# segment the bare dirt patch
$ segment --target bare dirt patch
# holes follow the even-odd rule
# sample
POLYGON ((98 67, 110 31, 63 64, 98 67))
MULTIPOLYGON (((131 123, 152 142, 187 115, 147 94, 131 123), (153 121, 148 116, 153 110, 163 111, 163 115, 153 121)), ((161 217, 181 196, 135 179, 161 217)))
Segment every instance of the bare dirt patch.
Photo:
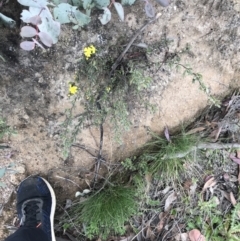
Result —
MULTIPOLYGON (((62 144, 60 136, 62 129, 61 125, 65 118, 65 110, 71 107, 72 97, 68 97, 68 82, 73 80, 78 67, 78 62, 83 56, 83 48, 89 44, 94 44, 101 54, 108 54, 111 47, 119 48, 128 43, 133 35, 146 21, 143 4, 140 0, 131 7, 126 8, 126 22, 120 22, 115 14, 112 21, 105 26, 101 25, 97 18, 98 12, 93 15, 93 19, 90 25, 80 31, 72 31, 69 26, 62 26, 61 38, 58 44, 44 53, 40 49, 30 52, 25 52, 19 48, 19 21, 20 7, 14 5, 17 10, 12 18, 18 21, 18 28, 13 31, 1 26, 0 47, 0 54, 5 58, 7 62, 0 61, 0 107, 2 116, 7 119, 7 123, 15 128, 18 133, 9 140, 5 140, 16 154, 8 160, 1 157, 0 167, 9 162, 21 163, 26 166, 25 175, 32 174, 39 174, 49 178, 56 190, 58 199, 62 201, 67 197, 74 197, 73 187, 79 189, 78 185, 83 188, 91 180, 95 159, 84 150, 76 147, 72 148, 70 158, 64 160, 62 153, 62 144), (76 185, 56 176, 71 178, 76 185)), ((172 2, 169 7, 163 8, 154 3, 157 10, 161 15, 155 23, 149 25, 137 39, 135 43, 146 43, 152 51, 146 53, 148 64, 145 70, 145 75, 150 76, 153 80, 149 93, 150 102, 157 105, 157 110, 154 115, 143 109, 131 109, 129 116, 133 124, 130 131, 122 134, 122 143, 117 143, 114 138, 113 128, 108 122, 104 124, 104 137, 103 154, 109 165, 132 154, 149 139, 148 129, 161 133, 164 126, 168 125, 170 129, 175 129, 183 124, 192 122, 201 110, 209 103, 206 94, 201 91, 197 82, 193 84, 191 75, 183 76, 184 68, 177 69, 175 64, 171 68, 167 63, 176 55, 181 56, 179 63, 185 66, 190 66, 194 72, 202 74, 203 81, 213 95, 219 98, 229 93, 231 89, 239 87, 239 26, 240 22, 239 13, 239 3, 235 1, 192 1, 188 3, 178 0, 172 2), (192 46, 187 54, 181 54, 187 45, 192 46), (170 44, 164 45, 159 43, 166 39, 170 44)), ((99 147, 99 127, 91 127, 83 130, 78 136, 76 142, 90 149, 95 154, 99 147)), ((74 113, 79 114, 83 112, 83 107, 78 105, 74 113)), ((117 53, 112 58, 118 57, 117 53)), ((0 203, 6 202, 0 199, 0 203)))

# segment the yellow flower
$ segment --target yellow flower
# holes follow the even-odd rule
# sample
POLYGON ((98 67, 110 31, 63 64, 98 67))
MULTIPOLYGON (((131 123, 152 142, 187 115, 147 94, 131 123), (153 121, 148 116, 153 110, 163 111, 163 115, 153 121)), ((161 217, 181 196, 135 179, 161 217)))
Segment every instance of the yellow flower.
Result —
POLYGON ((78 89, 78 88, 74 83, 70 83, 69 86, 69 95, 73 95, 77 93, 78 89))
POLYGON ((111 89, 111 87, 110 86, 106 87, 107 94, 108 93, 109 93, 111 89))
POLYGON ((85 47, 84 50, 84 54, 87 60, 91 57, 91 55, 95 54, 96 52, 96 48, 92 45, 88 46, 90 47, 85 47))
POLYGON ((95 54, 96 50, 96 48, 92 45, 91 44, 89 48, 91 49, 92 54, 95 54))

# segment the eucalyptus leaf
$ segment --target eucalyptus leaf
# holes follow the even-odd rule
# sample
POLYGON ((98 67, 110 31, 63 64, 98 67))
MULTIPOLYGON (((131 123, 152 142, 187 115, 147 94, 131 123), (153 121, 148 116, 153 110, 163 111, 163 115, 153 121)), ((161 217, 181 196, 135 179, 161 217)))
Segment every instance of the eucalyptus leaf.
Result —
POLYGON ((81 27, 88 24, 89 22, 90 24, 91 19, 90 17, 85 14, 84 14, 78 10, 77 9, 74 13, 74 17, 71 16, 70 18, 73 23, 79 25, 77 26, 81 27))
POLYGON ((6 16, 1 13, 0 14, 0 19, 6 27, 13 28, 15 27, 16 23, 14 20, 6 16))
POLYGON ((35 47, 35 43, 32 41, 24 41, 22 42, 21 42, 20 46, 23 50, 30 51, 34 49, 35 47))
POLYGON ((47 7, 48 2, 45 0, 18 0, 18 1, 21 5, 30 7, 43 8, 47 7))
POLYGON ((3 177, 6 171, 6 170, 5 166, 4 168, 0 168, 0 178, 3 177))
POLYGON ((136 0, 121 0, 122 5, 133 5, 134 4, 136 0))
POLYGON ((77 25, 75 25, 71 28, 74 30, 79 30, 77 29, 81 26, 77 25))
POLYGON ((52 0, 52 2, 56 5, 58 5, 62 3, 67 3, 70 1, 66 0, 52 0))
POLYGON ((37 35, 38 33, 36 29, 30 26, 25 26, 21 28, 20 36, 21 35, 23 37, 33 37, 37 35))
POLYGON ((41 12, 40 16, 42 20, 42 23, 38 25, 39 30, 46 33, 52 38, 53 44, 57 43, 59 35, 60 35, 60 23, 56 21, 53 20, 52 15, 48 8, 47 7, 41 12))
POLYGON ((34 25, 37 25, 42 23, 41 17, 39 15, 35 15, 37 16, 34 16, 30 18, 29 19, 30 23, 34 25))
POLYGON ((97 8, 101 9, 105 8, 110 4, 110 0, 94 0, 94 2, 97 8))
POLYGON ((146 2, 145 5, 145 11, 147 16, 151 18, 153 18, 155 15, 155 10, 153 6, 150 2, 146 2))
POLYGON ((111 13, 109 9, 107 8, 102 8, 104 9, 104 13, 103 14, 99 16, 99 19, 102 24, 103 25, 107 24, 111 19, 111 13))
MULTIPOLYGON (((30 19, 34 17, 35 15, 36 17, 35 11, 33 12, 35 13, 33 13, 28 10, 23 10, 21 14, 20 20, 21 18, 22 20, 22 21, 26 23, 30 23, 31 22, 30 19)), ((38 12, 39 14, 39 10, 38 8, 38 12)))
POLYGON ((15 167, 17 165, 13 162, 9 164, 8 167, 9 168, 15 167))
POLYGON ((71 18, 74 14, 77 8, 76 6, 73 6, 67 3, 62 3, 60 4, 54 8, 54 12, 53 12, 55 20, 56 20, 62 24, 68 23, 72 22, 71 18))
POLYGON ((6 188, 7 186, 4 182, 0 182, 0 187, 6 188))
POLYGON ((113 3, 116 10, 118 14, 120 19, 122 20, 120 21, 124 21, 124 10, 121 4, 117 2, 115 2, 113 3))
POLYGON ((58 39, 60 32, 60 23, 53 20, 52 14, 51 13, 48 8, 49 7, 45 7, 42 11, 38 8, 33 7, 29 7, 29 10, 23 10, 22 14, 21 12, 22 17, 21 18, 24 22, 29 23, 30 23, 32 17, 39 15, 41 18, 42 23, 38 25, 39 32, 40 31, 47 33, 52 39, 54 45, 58 40, 58 39))
POLYGON ((86 9, 90 8, 92 1, 93 0, 83 0, 83 8, 86 9))
POLYGON ((44 32, 41 32, 37 35, 39 36, 42 43, 48 47, 51 47, 53 43, 52 40, 52 39, 48 34, 44 32))
POLYGON ((73 6, 82 6, 82 1, 80 0, 72 0, 73 6))

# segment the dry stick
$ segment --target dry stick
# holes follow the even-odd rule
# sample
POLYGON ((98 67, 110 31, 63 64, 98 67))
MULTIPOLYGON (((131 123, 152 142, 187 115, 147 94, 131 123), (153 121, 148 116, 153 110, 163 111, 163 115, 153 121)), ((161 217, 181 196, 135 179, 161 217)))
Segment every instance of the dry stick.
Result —
POLYGON ((174 228, 175 227, 174 224, 177 225, 180 221, 179 219, 178 221, 174 221, 174 222, 171 228, 168 230, 167 231, 164 235, 162 239, 163 240, 165 240, 165 238, 174 228))
MULTIPOLYGON (((93 188, 94 188, 96 183, 100 167, 102 161, 105 161, 103 157, 102 159, 102 155, 103 139, 103 124, 104 120, 102 116, 100 126, 100 142, 98 155, 95 163, 95 174, 93 182, 93 188)), ((96 105, 100 112, 101 112, 102 108, 101 107, 100 100, 103 93, 104 92, 100 92, 96 100, 96 105)))
POLYGON ((69 218, 68 221, 70 221, 73 226, 78 233, 82 235, 84 235, 84 234, 80 232, 78 228, 76 226, 69 214, 66 210, 67 209, 65 209, 60 205, 58 205, 66 214, 68 217, 69 218))
POLYGON ((152 23, 156 20, 157 20, 160 15, 157 14, 155 18, 151 20, 150 20, 140 28, 132 38, 124 50, 120 55, 112 66, 110 73, 110 77, 111 77, 113 73, 116 69, 119 64, 133 43, 140 34, 148 25, 152 23))
POLYGON ((83 145, 76 143, 77 144, 72 144, 72 147, 77 147, 84 150, 93 157, 96 158, 96 156, 90 152, 88 148, 84 145, 83 145))
POLYGON ((78 184, 71 180, 67 178, 56 175, 55 177, 57 177, 57 178, 65 180, 70 182, 74 184, 81 189, 82 189, 78 184))
MULTIPOLYGON (((139 234, 145 230, 148 226, 146 226, 142 228, 141 229, 136 235, 131 238, 131 241, 133 241, 139 234)), ((156 216, 158 214, 156 214, 152 217, 151 218, 149 221, 149 227, 152 221, 156 216)))
MULTIPOLYGON (((55 176, 58 178, 63 179, 67 181, 69 181, 75 184, 78 185, 77 183, 74 183, 75 182, 71 180, 71 179, 59 176, 55 176)), ((99 177, 105 180, 106 182, 107 183, 111 185, 112 185, 108 180, 108 179, 103 176, 99 174, 97 174, 99 177)), ((86 170, 90 173, 96 174, 95 172, 92 172, 86 169, 84 170, 86 170)), ((70 167, 73 168, 80 168, 78 167, 70 167)), ((59 168, 53 168, 55 169, 51 169, 54 170, 59 168)), ((80 186, 79 187, 82 191, 82 188, 80 186)), ((12 185, 14 185, 13 182, 12 185)), ((18 186, 16 185, 15 185, 16 187, 18 186)))
POLYGON ((224 144, 216 143, 200 143, 197 145, 192 147, 188 150, 186 152, 182 152, 171 155, 167 155, 162 158, 162 160, 168 159, 181 158, 185 157, 186 155, 195 150, 200 149, 215 149, 213 150, 221 149, 238 148, 240 148, 240 144, 238 143, 228 143, 224 144))

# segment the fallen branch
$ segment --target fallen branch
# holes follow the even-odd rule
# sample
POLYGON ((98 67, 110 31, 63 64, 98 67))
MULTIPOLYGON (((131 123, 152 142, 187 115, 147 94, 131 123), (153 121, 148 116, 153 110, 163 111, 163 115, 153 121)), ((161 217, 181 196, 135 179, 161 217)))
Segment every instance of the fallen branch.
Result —
POLYGON ((181 152, 171 155, 167 155, 162 158, 162 160, 170 159, 181 158, 185 157, 187 155, 192 152, 197 150, 198 149, 214 149, 212 150, 227 149, 240 148, 240 144, 238 143, 199 143, 199 144, 194 146, 190 148, 185 152, 181 152))

